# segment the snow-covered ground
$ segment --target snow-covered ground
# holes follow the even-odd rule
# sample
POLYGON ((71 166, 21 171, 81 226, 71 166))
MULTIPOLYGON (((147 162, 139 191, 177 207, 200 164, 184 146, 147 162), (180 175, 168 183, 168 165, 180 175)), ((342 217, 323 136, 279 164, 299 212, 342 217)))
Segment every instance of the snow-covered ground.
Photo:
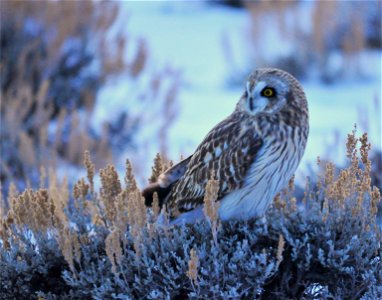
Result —
MULTIPOLYGON (((122 23, 133 36, 142 37, 147 41, 149 49, 149 64, 147 68, 153 72, 169 65, 182 70, 182 88, 179 97, 179 113, 169 135, 169 157, 176 161, 181 154, 189 155, 213 126, 232 112, 236 103, 242 92, 242 87, 227 85, 227 79, 232 69, 227 62, 227 56, 224 50, 224 37, 229 36, 236 62, 243 63, 247 54, 246 32, 249 25, 249 16, 245 11, 216 6, 210 6, 200 2, 170 2, 135 1, 131 2, 121 2, 122 10, 122 23)), ((363 80, 346 81, 333 85, 325 85, 318 81, 309 81, 303 82, 310 106, 310 136, 304 160, 299 169, 301 175, 308 162, 314 162, 317 156, 329 156, 340 163, 344 152, 344 142, 340 143, 341 147, 335 147, 338 137, 344 141, 347 134, 353 129, 354 123, 368 123, 372 143, 381 147, 381 108, 375 105, 376 99, 381 98, 381 52, 367 52, 362 59, 370 78, 363 80), (360 120, 359 111, 367 111, 367 122, 360 120)), ((116 82, 102 91, 95 114, 97 123, 108 116, 110 111, 122 109, 127 106, 124 82, 116 82)), ((146 157, 153 157, 158 149, 158 144, 154 139, 151 143, 143 145, 138 151, 144 151, 146 157)), ((147 165, 142 166, 142 160, 138 163, 143 176, 149 173, 151 161, 146 159, 147 165)), ((155 123, 147 123, 148 130, 143 131, 148 135, 155 130, 155 123)), ((279 49, 278 41, 274 41, 273 49, 279 49)), ((125 153, 129 157, 137 157, 136 153, 125 153)), ((244 83, 246 77, 236 79, 244 83)))

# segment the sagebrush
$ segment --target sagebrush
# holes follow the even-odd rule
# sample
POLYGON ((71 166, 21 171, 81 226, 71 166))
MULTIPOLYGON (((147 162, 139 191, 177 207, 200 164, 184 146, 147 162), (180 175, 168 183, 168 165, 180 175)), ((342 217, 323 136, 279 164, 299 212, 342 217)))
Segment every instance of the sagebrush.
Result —
POLYGON ((378 189, 372 186, 370 177, 371 163, 368 157, 370 147, 366 133, 357 139, 354 131, 348 138, 348 167, 338 170, 329 162, 316 185, 307 181, 303 198, 295 199, 293 179, 287 188, 276 197, 264 220, 237 221, 223 222, 212 220, 191 225, 172 227, 158 227, 155 222, 159 209, 147 210, 127 160, 123 185, 113 165, 100 170, 101 188, 97 193, 94 187, 95 169, 88 152, 84 155, 88 177, 78 180, 71 197, 65 182, 59 183, 51 173, 49 187, 10 195, 11 207, 2 219, 0 261, 1 299, 25 298, 32 299, 144 299, 366 299, 378 299, 382 297, 382 269, 381 230, 376 223, 377 207, 381 197, 378 189))

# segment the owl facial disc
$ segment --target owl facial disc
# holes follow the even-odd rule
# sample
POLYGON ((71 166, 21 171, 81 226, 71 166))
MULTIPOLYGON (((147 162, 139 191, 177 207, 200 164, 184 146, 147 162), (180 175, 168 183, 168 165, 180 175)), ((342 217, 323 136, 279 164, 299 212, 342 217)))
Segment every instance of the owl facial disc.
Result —
POLYGON ((246 87, 246 92, 247 98, 245 107, 248 113, 252 115, 265 114, 273 114, 279 112, 283 107, 286 103, 285 92, 286 92, 285 85, 281 82, 277 80, 273 80, 270 82, 263 80, 255 82, 252 86, 250 81, 247 82, 246 87))

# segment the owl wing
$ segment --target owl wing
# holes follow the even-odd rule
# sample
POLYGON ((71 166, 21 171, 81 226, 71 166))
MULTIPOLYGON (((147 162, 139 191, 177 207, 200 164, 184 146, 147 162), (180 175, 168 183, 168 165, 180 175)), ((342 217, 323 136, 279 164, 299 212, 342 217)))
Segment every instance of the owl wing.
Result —
POLYGON ((214 178, 220 181, 220 186, 218 194, 218 200, 230 192, 241 187, 247 173, 263 144, 261 137, 252 124, 246 124, 240 116, 232 115, 213 128, 198 147, 188 163, 186 172, 173 186, 170 196, 167 201, 166 205, 171 215, 191 210, 203 203, 206 184, 213 174, 214 178))

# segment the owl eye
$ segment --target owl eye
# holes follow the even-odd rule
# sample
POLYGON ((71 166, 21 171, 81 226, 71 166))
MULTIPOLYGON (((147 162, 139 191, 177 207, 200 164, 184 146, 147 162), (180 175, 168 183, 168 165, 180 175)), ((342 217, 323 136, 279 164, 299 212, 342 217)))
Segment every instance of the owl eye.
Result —
POLYGON ((261 96, 268 97, 268 98, 270 97, 274 97, 276 93, 275 89, 270 87, 265 87, 261 92, 261 96))

